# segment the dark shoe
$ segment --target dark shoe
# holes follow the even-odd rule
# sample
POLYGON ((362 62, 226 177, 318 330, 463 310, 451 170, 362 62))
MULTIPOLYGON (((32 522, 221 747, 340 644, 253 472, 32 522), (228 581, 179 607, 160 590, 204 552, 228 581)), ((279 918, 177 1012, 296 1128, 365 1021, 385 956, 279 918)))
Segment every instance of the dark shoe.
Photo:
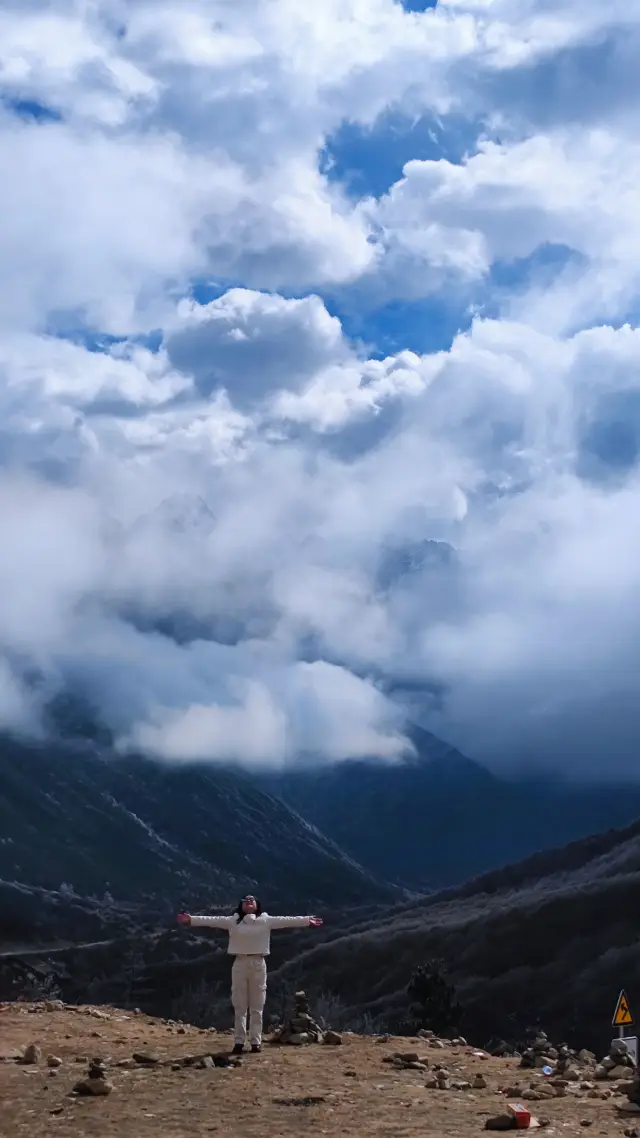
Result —
POLYGON ((243 1054, 244 1050, 244 1045, 240 1044, 235 1044, 232 1050, 231 1055, 239 1055, 243 1054))
POLYGON ((251 1047, 251 1052, 254 1053, 260 1053, 262 1048, 260 1044, 252 1044, 251 1047))

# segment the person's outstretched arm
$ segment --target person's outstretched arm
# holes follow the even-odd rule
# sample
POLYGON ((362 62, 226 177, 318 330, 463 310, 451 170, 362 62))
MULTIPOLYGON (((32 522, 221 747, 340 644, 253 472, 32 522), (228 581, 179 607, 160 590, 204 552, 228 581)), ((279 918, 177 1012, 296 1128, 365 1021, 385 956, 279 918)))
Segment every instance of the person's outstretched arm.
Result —
POLYGON ((238 921, 236 916, 220 915, 192 915, 188 913, 179 913, 177 920, 179 924, 194 927, 210 927, 227 930, 238 921))
POLYGON ((322 919, 316 916, 269 916, 267 918, 270 929, 274 930, 281 929, 285 930, 290 929, 310 927, 320 927, 323 923, 322 919))

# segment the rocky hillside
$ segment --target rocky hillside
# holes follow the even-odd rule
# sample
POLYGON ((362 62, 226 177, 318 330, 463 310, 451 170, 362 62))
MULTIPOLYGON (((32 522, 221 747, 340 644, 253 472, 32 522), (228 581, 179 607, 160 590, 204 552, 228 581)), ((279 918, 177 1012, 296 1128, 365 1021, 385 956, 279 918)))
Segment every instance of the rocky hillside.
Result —
POLYGON ((249 888, 266 890, 275 904, 358 902, 392 897, 394 892, 377 881, 287 805, 262 790, 240 771, 209 768, 172 768, 138 758, 117 759, 85 745, 29 746, 4 738, 0 744, 0 880, 58 891, 63 882, 79 895, 111 893, 117 901, 164 899, 172 910, 181 902, 202 905, 229 900, 249 888))
POLYGON ((195 1134, 241 1135, 245 1138, 296 1138, 305 1131, 355 1138, 401 1136, 405 1138, 468 1138, 486 1131, 514 1129, 517 1104, 550 1134, 579 1135, 587 1129, 599 1136, 635 1135, 637 1083, 620 1055, 602 1076, 592 1055, 561 1052, 542 1039, 532 1057, 495 1058, 460 1041, 449 1042, 430 1036, 413 1040, 326 1035, 323 1042, 294 1046, 265 1046, 262 1054, 229 1061, 229 1038, 174 1022, 161 1021, 112 1009, 52 1004, 1 1005, 0 1088, 3 1133, 13 1137, 51 1138, 52 1132, 75 1138, 86 1135, 146 1138, 190 1138, 195 1134), (551 1063, 549 1076, 541 1069, 551 1063))
POLYGON ((497 1035, 518 1040, 529 1025, 540 1023, 564 1037, 602 1048, 610 1033, 610 1020, 619 989, 627 988, 640 1016, 640 929, 637 918, 640 901, 640 822, 627 828, 580 841, 479 878, 460 888, 391 910, 383 919, 378 916, 334 933, 279 969, 278 978, 284 984, 288 977, 338 994, 347 1015, 366 1012, 391 1024, 405 1014, 407 981, 413 969, 427 958, 440 957, 446 962, 465 1010, 463 1029, 481 1040, 497 1035))

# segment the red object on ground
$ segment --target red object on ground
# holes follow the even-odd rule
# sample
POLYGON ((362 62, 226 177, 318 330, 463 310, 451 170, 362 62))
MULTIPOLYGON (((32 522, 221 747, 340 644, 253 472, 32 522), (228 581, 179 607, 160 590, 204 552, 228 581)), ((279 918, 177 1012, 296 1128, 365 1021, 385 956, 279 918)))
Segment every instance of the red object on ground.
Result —
POLYGON ((510 1112, 514 1117, 517 1129, 525 1129, 529 1128, 531 1120, 530 1113, 524 1105, 520 1103, 511 1103, 507 1105, 510 1112))

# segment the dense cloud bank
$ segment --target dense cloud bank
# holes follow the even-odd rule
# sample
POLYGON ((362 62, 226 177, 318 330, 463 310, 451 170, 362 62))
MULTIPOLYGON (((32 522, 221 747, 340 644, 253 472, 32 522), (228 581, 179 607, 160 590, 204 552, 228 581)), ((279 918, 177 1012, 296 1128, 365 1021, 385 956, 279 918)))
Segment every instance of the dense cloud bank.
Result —
POLYGON ((445 0, 433 10, 411 13, 392 0, 250 1, 233 7, 221 0, 14 1, 0 12, 0 687, 0 724, 26 733, 47 731, 47 708, 57 692, 73 690, 90 701, 120 747, 138 746, 163 758, 281 763, 304 753, 332 761, 362 753, 393 759, 407 751, 406 720, 414 716, 474 756, 497 763, 538 763, 591 774, 634 771, 640 656, 640 340, 638 308, 640 142, 637 129, 640 14, 631 5, 580 0, 445 0), (387 189, 353 194, 347 175, 359 152, 337 158, 336 141, 346 122, 362 137, 387 189), (433 350, 419 346, 438 339, 435 298, 460 331, 433 350), (395 343, 390 347, 377 313, 398 313, 395 343), (354 312, 374 331, 365 343, 348 331, 354 312), (400 176, 391 159, 398 136, 409 149, 400 176))

